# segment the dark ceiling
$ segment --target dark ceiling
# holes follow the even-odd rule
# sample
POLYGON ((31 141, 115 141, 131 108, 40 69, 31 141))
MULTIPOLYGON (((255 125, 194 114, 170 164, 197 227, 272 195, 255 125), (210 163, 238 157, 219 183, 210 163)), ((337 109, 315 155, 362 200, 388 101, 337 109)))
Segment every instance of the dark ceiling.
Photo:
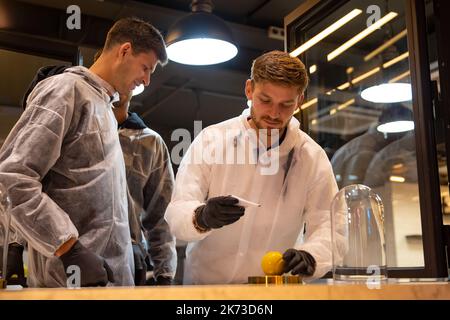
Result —
MULTIPOLYGON (((284 17, 300 5, 304 1, 294 0, 248 0, 242 1, 234 0, 213 0, 213 13, 225 20, 229 22, 265 29, 270 26, 274 26, 282 28, 284 23, 283 21, 284 17)), ((181 11, 189 12, 191 1, 189 0, 138 0, 138 2, 164 7, 181 11)))
MULTIPOLYGON (((249 75, 252 60, 264 52, 276 49, 284 50, 284 41, 270 36, 268 30, 272 27, 283 27, 285 17, 305 2, 304 0, 213 0, 213 13, 224 19, 232 32, 239 50, 238 55, 228 62, 211 66, 189 66, 171 62, 163 68, 158 67, 152 78, 150 86, 140 95, 133 98, 131 106, 132 110, 143 116, 147 124, 162 135, 169 147, 178 141, 171 141, 171 135, 175 129, 184 128, 192 132, 194 128, 194 121, 202 121, 202 127, 239 115, 246 106, 244 91, 244 84, 249 75)), ((19 109, 19 105, 23 92, 39 66, 62 62, 48 59, 65 60, 60 57, 48 56, 59 50, 70 52, 79 47, 83 58, 83 65, 89 67, 92 63, 94 54, 103 44, 107 31, 114 21, 122 17, 137 16, 149 21, 165 34, 173 23, 190 12, 190 0, 36 0, 0 0, 0 45, 3 30, 16 34, 27 35, 31 38, 16 41, 18 46, 25 46, 33 41, 44 48, 39 57, 10 52, 0 52, 0 74, 9 74, 9 81, 0 82, 0 105, 14 106, 19 109), (68 30, 66 26, 67 13, 65 9, 74 4, 79 5, 82 15, 81 30, 68 30), (2 8, 5 4, 11 8, 6 20, 1 18, 2 8), (59 46, 48 46, 45 41, 55 42, 59 46)), ((372 49, 381 43, 386 35, 383 30, 366 39, 369 47, 360 47, 337 59, 334 63, 345 68, 349 61, 355 63, 355 53, 372 49)), ((353 25, 344 28, 322 43, 322 46, 334 47, 363 26, 353 25)), ((402 15, 401 3, 393 2, 395 7, 383 8, 384 0, 358 0, 358 6, 365 7, 374 3, 379 4, 384 10, 394 9, 402 15)), ((311 29, 312 33, 319 32, 334 17, 330 16, 327 21, 323 20, 311 29)), ((318 46, 311 50, 310 56, 317 60, 323 55, 318 46)), ((334 13, 340 17, 348 8, 343 7, 334 13)), ((337 82, 339 79, 333 71, 333 77, 321 77, 337 82)), ((306 64, 321 63, 310 59, 306 64)), ((393 34, 401 30, 394 25, 393 34)), ((313 80, 308 91, 314 91, 313 80)), ((361 17, 360 23, 365 23, 365 18, 361 17)))
MULTIPOLYGON (((190 0, 0 0, 0 73, 5 81, 0 81, 0 146, 22 111, 20 105, 23 94, 38 68, 46 65, 71 64, 79 48, 84 66, 89 67, 92 63, 94 54, 103 44, 107 31, 114 21, 122 17, 137 16, 149 21, 164 34, 176 20, 190 13, 190 0), (74 4, 80 6, 82 17, 81 30, 68 30, 66 23, 68 15, 65 9, 74 4)), ((270 36, 269 28, 284 26, 284 18, 307 0, 213 0, 213 13, 225 20, 232 32, 239 50, 238 56, 228 62, 212 66, 189 66, 171 62, 163 68, 158 67, 145 91, 132 99, 131 109, 141 115, 149 127, 160 133, 171 151, 179 141, 179 136, 171 138, 176 129, 188 129, 192 134, 207 126, 239 115, 246 107, 244 84, 249 75, 252 60, 264 52, 276 49, 284 50, 284 40, 270 36)), ((354 67, 356 75, 360 75, 382 62, 384 54, 365 64, 362 57, 405 28, 404 1, 366 0, 353 0, 341 6, 324 19, 308 26, 307 30, 295 34, 307 39, 316 34, 350 10, 355 4, 362 9, 375 4, 383 9, 382 15, 393 9, 399 13, 399 18, 385 28, 379 30, 331 63, 325 61, 325 54, 365 27, 367 17, 363 15, 326 39, 302 56, 307 67, 316 63, 318 70, 311 78, 307 94, 307 101, 317 96, 322 102, 307 111, 309 116, 318 123, 316 133, 312 127, 308 132, 329 151, 335 150, 337 146, 322 144, 325 140, 340 144, 343 136, 357 135, 377 120, 380 111, 369 107, 359 99, 357 104, 333 115, 322 116, 341 103, 358 95, 359 86, 346 90, 339 90, 329 96, 323 94, 323 88, 327 91, 348 80, 347 67, 354 67)), ((436 52, 432 45, 430 52, 430 68, 435 81, 437 72, 436 52)), ((406 39, 396 44, 395 56, 407 50, 406 39)), ((408 60, 404 60, 396 66, 408 69, 408 60)), ((428 19, 432 22, 431 11, 427 6, 428 19)), ((428 32, 431 40, 434 36, 432 27, 428 32)), ((302 118, 302 125, 309 124, 308 119, 302 118)), ((171 153, 175 167, 178 162, 171 153)))
MULTIPOLYGON (((172 62, 163 68, 158 67, 152 78, 152 82, 141 95, 134 97, 132 101, 132 110, 142 115, 149 126, 161 133, 165 140, 170 144, 170 136, 174 129, 185 128, 192 132, 195 120, 201 120, 203 127, 239 115, 246 106, 244 95, 244 83, 248 77, 252 60, 264 52, 276 49, 284 50, 284 40, 270 38, 267 30, 271 27, 283 28, 284 18, 305 0, 215 0, 213 13, 224 19, 231 30, 239 49, 238 55, 228 62, 213 66, 187 66, 172 62)), ((23 32, 47 39, 55 39, 60 42, 74 44, 80 46, 84 65, 90 67, 94 54, 102 44, 107 30, 114 20, 126 16, 137 16, 148 20, 164 34, 175 21, 190 12, 190 0, 142 0, 138 1, 118 0, 24 0, 20 1, 6 0, 7 4, 15 4, 14 12, 17 17, 9 30, 23 32), (68 31, 65 25, 67 7, 74 4, 80 7, 82 15, 81 31, 68 31)), ((24 75, 14 87, 18 88, 16 95, 20 96, 21 89, 31 80, 30 69, 17 72, 24 75)), ((3 64, 0 58, 0 71, 3 64)), ((11 61, 3 63, 11 65, 11 61)), ((14 97, 13 101, 17 101, 18 97, 14 97)))

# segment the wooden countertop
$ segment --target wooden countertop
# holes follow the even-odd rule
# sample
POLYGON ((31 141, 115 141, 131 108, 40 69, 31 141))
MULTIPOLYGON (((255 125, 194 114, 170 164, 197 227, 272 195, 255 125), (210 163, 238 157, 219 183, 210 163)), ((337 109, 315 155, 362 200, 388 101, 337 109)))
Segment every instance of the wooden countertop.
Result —
POLYGON ((120 287, 98 288, 68 289, 37 289, 33 288, 0 290, 0 300, 20 300, 39 299, 50 300, 55 299, 64 300, 68 299, 95 300, 111 299, 124 300, 236 300, 320 300, 374 299, 378 300, 403 299, 413 300, 418 299, 443 299, 450 300, 450 282, 408 282, 406 283, 391 283, 382 285, 378 288, 370 289, 365 285, 357 284, 336 284, 328 283, 297 285, 293 284, 287 285, 216 285, 194 286, 148 287, 120 287))

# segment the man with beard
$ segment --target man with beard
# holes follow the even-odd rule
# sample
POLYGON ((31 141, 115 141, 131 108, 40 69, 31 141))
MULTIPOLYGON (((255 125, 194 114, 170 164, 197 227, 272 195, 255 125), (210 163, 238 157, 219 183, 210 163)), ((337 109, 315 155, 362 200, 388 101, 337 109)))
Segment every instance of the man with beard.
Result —
POLYGON ((184 277, 184 284, 246 283, 249 276, 263 275, 260 264, 262 258, 267 251, 283 251, 284 272, 302 275, 305 280, 319 278, 331 269, 332 260, 330 214, 331 201, 338 190, 330 163, 324 150, 300 129, 298 121, 293 116, 295 110, 301 106, 308 80, 304 64, 298 59, 278 50, 261 55, 253 62, 250 79, 246 81, 245 92, 247 99, 251 101, 251 107, 239 116, 204 129, 196 138, 188 150, 181 163, 177 174, 173 196, 165 215, 173 234, 178 239, 188 241, 184 277), (235 197, 243 198, 260 205, 249 205, 235 197))

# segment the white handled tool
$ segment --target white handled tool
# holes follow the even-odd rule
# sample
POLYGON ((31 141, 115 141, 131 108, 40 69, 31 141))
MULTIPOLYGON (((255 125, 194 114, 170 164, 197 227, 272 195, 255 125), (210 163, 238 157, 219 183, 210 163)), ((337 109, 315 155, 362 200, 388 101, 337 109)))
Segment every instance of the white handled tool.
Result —
POLYGON ((231 197, 233 197, 239 200, 238 205, 245 207, 253 206, 254 207, 261 207, 261 204, 260 204, 243 199, 234 195, 231 195, 231 197))

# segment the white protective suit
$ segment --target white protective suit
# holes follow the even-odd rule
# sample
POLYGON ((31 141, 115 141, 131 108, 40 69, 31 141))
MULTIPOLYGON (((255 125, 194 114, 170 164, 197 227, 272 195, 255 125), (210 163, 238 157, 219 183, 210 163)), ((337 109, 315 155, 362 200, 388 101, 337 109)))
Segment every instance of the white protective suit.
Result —
POLYGON ((124 163, 117 133, 117 124, 112 109, 111 98, 101 79, 84 67, 68 68, 63 74, 50 77, 38 83, 28 98, 27 107, 0 150, 0 181, 8 188, 12 204, 12 224, 28 242, 29 256, 29 272, 28 285, 32 287, 51 287, 66 286, 66 277, 62 262, 54 254, 59 247, 72 237, 77 237, 84 246, 106 259, 114 274, 115 285, 133 285, 134 266, 128 222, 124 163))
POLYGON ((168 225, 164 218, 164 214, 172 195, 174 180, 173 172, 167 148, 160 135, 147 127, 137 114, 130 113, 128 119, 119 127, 119 136, 125 161, 127 181, 130 196, 129 198, 130 228, 132 240, 136 243, 144 243, 154 268, 153 272, 155 277, 162 276, 173 279, 176 271, 177 257, 175 240, 171 233, 168 225), (143 232, 145 240, 141 237, 143 232))
POLYGON ((249 276, 263 275, 260 261, 267 251, 284 251, 290 248, 305 250, 315 258, 318 267, 311 279, 320 277, 330 270, 332 261, 331 248, 330 204, 337 191, 337 187, 330 163, 323 149, 306 134, 299 129, 299 122, 293 117, 289 123, 286 135, 280 146, 260 155, 259 159, 279 153, 279 166, 274 175, 262 169, 268 167, 261 161, 253 161, 251 156, 256 148, 254 141, 249 136, 248 109, 240 116, 204 129, 194 141, 187 152, 180 165, 175 184, 174 194, 166 212, 166 218, 174 235, 179 239, 188 241, 184 283, 191 284, 247 283, 249 276), (208 198, 231 194, 261 204, 260 208, 250 207, 246 208, 244 216, 235 223, 200 234, 193 225, 193 215, 196 208, 205 203, 208 198), (225 164, 208 160, 222 153, 238 153, 243 151, 247 155, 245 161, 225 164), (203 154, 200 161, 194 160, 198 154, 203 154))

